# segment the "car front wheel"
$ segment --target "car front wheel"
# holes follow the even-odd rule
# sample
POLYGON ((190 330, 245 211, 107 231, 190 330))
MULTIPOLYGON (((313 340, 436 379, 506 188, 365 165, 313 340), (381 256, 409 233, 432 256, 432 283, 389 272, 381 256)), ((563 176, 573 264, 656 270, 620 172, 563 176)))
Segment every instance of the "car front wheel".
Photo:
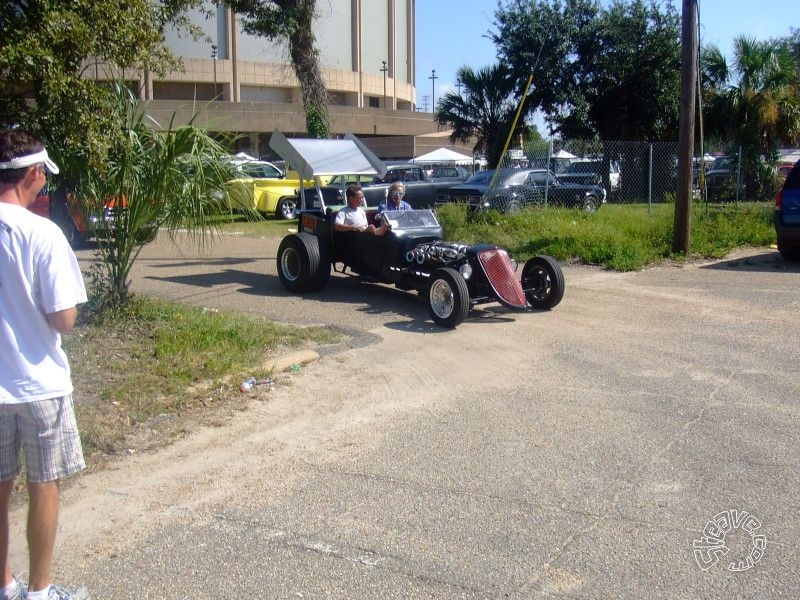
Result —
POLYGON ((556 306, 563 297, 565 287, 564 276, 559 264, 549 256, 537 256, 528 260, 523 268, 521 280, 521 284, 527 300, 533 308, 541 310, 548 310, 556 306))
POLYGON ((430 315, 436 325, 447 328, 454 328, 465 320, 470 309, 468 288, 463 276, 457 271, 451 268, 436 269, 432 275, 425 296, 428 309, 430 315))
POLYGON ((582 208, 585 212, 590 213, 595 213, 597 210, 599 205, 597 197, 593 195, 589 195, 583 199, 582 208))

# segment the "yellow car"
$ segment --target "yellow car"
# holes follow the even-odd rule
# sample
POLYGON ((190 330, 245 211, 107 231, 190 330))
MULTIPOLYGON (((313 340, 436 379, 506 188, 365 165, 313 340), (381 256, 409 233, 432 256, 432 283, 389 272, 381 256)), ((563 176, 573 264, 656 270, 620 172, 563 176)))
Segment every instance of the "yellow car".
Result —
MULTIPOLYGON (((294 219, 297 203, 297 191, 300 186, 299 175, 293 171, 285 173, 269 162, 256 160, 233 161, 237 172, 237 178, 228 182, 232 210, 242 210, 257 211, 263 214, 273 214, 280 219, 294 219)), ((304 182, 304 187, 314 187, 313 179, 304 182)))

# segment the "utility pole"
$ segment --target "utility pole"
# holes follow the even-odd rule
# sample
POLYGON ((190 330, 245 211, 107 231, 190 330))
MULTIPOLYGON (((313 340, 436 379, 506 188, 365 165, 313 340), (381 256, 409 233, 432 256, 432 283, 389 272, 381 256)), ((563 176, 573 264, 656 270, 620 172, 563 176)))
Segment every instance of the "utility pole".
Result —
POLYGON ((435 99, 435 81, 437 78, 435 69, 433 69, 430 78, 432 82, 432 93, 431 97, 432 103, 432 108, 431 112, 435 112, 435 108, 436 104, 435 99))
POLYGON ((690 248, 691 232, 692 170, 693 166, 695 113, 697 87, 697 59, 698 55, 697 40, 697 0, 682 0, 682 27, 681 40, 682 50, 679 135, 678 173, 674 222, 673 251, 688 254, 690 248))
POLYGON ((386 103, 387 93, 386 87, 387 81, 386 82, 388 69, 387 61, 382 61, 382 66, 379 70, 383 73, 383 108, 386 109, 387 107, 386 103))
POLYGON ((216 44, 212 44, 211 49, 211 57, 213 60, 213 69, 214 91, 214 101, 218 100, 217 87, 217 67, 218 47, 216 44))

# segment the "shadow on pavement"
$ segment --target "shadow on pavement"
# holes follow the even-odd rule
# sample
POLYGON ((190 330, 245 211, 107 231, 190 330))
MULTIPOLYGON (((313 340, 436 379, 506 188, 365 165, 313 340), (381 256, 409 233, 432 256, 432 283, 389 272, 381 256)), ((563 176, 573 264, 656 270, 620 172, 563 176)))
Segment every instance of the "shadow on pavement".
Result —
MULTIPOLYGON (((435 326, 429 317, 424 303, 416 292, 400 290, 392 285, 366 282, 357 277, 332 275, 328 285, 320 292, 295 295, 299 298, 354 306, 353 310, 371 315, 398 316, 401 320, 385 322, 384 327, 397 330, 422 333, 443 333, 450 330, 435 326)), ((263 297, 285 297, 291 295, 282 285, 277 275, 231 268, 211 272, 160 277, 150 275, 143 277, 148 280, 207 289, 237 287, 237 293, 263 297)), ((466 322, 496 323, 513 322, 516 316, 499 305, 487 305, 471 309, 466 322)), ((251 261, 244 259, 238 260, 220 259, 216 265, 244 264, 251 261)), ((192 261, 178 263, 170 261, 172 268, 191 266, 192 261)), ((195 261, 195 265, 212 266, 211 261, 195 261)))
POLYGON ((795 273, 800 272, 800 263, 793 263, 785 261, 776 250, 769 250, 753 254, 732 259, 728 259, 701 267, 702 269, 719 270, 743 271, 760 272, 780 272, 795 273))

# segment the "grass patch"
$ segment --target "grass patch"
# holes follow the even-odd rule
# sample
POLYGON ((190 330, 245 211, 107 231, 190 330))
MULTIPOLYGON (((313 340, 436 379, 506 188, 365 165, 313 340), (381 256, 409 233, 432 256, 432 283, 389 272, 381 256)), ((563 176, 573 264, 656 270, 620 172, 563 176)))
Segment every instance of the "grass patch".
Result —
POLYGON ((71 362, 73 382, 76 389, 76 407, 86 452, 116 453, 121 449, 125 438, 135 426, 156 417, 211 403, 220 403, 238 396, 238 384, 247 376, 265 377, 270 375, 264 368, 267 357, 283 348, 330 343, 337 339, 337 334, 320 327, 303 328, 276 324, 262 319, 227 313, 204 313, 200 308, 183 306, 165 301, 136 297, 121 308, 102 314, 90 324, 81 326, 63 340, 71 362))
MULTIPOLYGON (((533 207, 512 215, 506 215, 491 211, 472 215, 465 206, 452 204, 438 208, 437 215, 444 228, 446 239, 473 243, 478 242, 493 243, 507 248, 520 262, 538 254, 548 254, 559 260, 576 260, 617 270, 637 270, 666 259, 680 259, 672 253, 674 204, 641 205, 604 204, 594 215, 575 209, 533 207)), ((738 246, 764 246, 775 243, 772 203, 763 202, 716 205, 697 205, 692 209, 691 254, 701 257, 722 257, 738 246)))
POLYGON ((273 216, 249 219, 242 215, 237 215, 226 215, 225 218, 220 218, 217 225, 221 232, 231 234, 239 234, 248 237, 282 237, 288 233, 290 229, 295 231, 297 227, 297 220, 289 220, 279 219, 273 216))

